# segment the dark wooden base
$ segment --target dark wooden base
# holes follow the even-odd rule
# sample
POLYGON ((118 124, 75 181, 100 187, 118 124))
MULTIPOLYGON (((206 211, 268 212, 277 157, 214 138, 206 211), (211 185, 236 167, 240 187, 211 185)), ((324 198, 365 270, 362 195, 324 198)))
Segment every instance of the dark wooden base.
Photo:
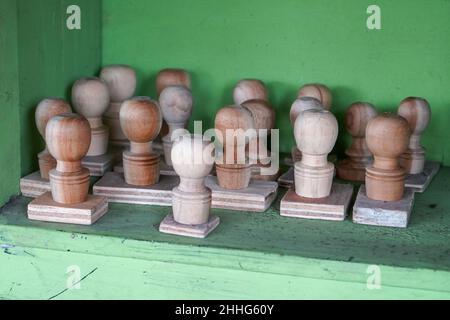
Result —
POLYGON ((179 184, 179 177, 175 176, 160 175, 160 179, 157 184, 149 186, 133 186, 126 183, 122 174, 115 172, 109 172, 93 186, 93 194, 107 197, 109 202, 156 205, 165 206, 172 206, 172 189, 179 184))
POLYGON ((111 171, 114 163, 115 156, 116 155, 112 153, 108 153, 103 155, 97 156, 86 156, 82 161, 82 166, 86 168, 90 171, 90 175, 93 176, 103 176, 106 172, 111 171))
POLYGON ((40 196, 46 192, 51 191, 50 183, 49 180, 45 180, 41 178, 40 170, 35 172, 20 179, 20 190, 23 196, 35 198, 40 196))
POLYGON ((172 213, 164 218, 159 227, 159 232, 170 234, 198 238, 205 238, 218 226, 220 222, 220 218, 216 216, 211 216, 208 222, 203 224, 197 225, 189 225, 181 224, 175 221, 172 213))
POLYGON ((81 203, 69 205, 59 203, 54 201, 50 192, 47 192, 30 202, 28 206, 28 218, 32 220, 61 223, 85 225, 90 225, 94 223, 104 215, 108 210, 108 203, 105 197, 89 195, 87 201, 81 203))
POLYGON ((280 205, 280 215, 290 217, 313 219, 328 220, 341 221, 345 219, 353 192, 353 186, 349 184, 343 184, 333 183, 331 193, 328 197, 316 199, 302 197, 296 194, 294 190, 290 189, 283 198, 280 205))
POLYGON ((434 176, 436 175, 440 168, 440 163, 435 161, 426 161, 423 172, 419 174, 407 175, 405 179, 405 187, 412 188, 416 192, 421 193, 425 191, 428 186, 431 182, 434 176))
POLYGON ((225 189, 219 186, 217 177, 213 176, 208 176, 206 179, 206 186, 210 188, 212 192, 212 207, 239 211, 263 212, 267 210, 275 199, 277 194, 278 184, 272 181, 251 181, 248 187, 244 189, 236 190, 225 189))
POLYGON ((359 190, 353 210, 353 223, 370 225, 405 228, 408 224, 413 206, 414 202, 414 191, 409 188, 405 188, 404 194, 402 199, 398 201, 393 201, 389 202, 385 201, 378 201, 367 198, 365 185, 362 185, 359 190))
POLYGON ((292 167, 291 166, 288 170, 279 177, 278 182, 281 187, 291 188, 294 184, 294 168, 292 167))

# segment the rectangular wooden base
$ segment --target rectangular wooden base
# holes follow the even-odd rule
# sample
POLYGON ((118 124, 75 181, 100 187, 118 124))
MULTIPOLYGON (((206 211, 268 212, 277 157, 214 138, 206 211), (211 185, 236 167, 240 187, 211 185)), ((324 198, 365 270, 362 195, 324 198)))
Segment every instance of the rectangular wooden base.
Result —
POLYGON ((367 198, 365 185, 362 185, 359 190, 353 210, 353 223, 370 225, 394 227, 407 228, 414 202, 414 192, 411 188, 406 188, 402 200, 389 202, 385 201, 378 201, 367 198))
POLYGON ((411 188, 416 192, 421 193, 425 191, 428 186, 431 182, 434 176, 436 175, 440 168, 440 163, 435 161, 426 161, 423 172, 419 174, 407 175, 405 181, 405 186, 411 188))
POLYGON ((328 197, 316 199, 302 197, 296 194, 294 190, 290 189, 283 198, 280 205, 280 215, 290 217, 326 220, 341 221, 345 219, 353 193, 353 186, 349 184, 345 184, 333 183, 331 193, 328 197))
POLYGON ((90 225, 94 223, 106 213, 108 209, 108 203, 106 198, 104 197, 89 195, 87 201, 80 203, 71 205, 63 204, 54 201, 50 192, 47 192, 30 202, 28 206, 28 218, 32 220, 61 223, 85 225, 90 225))
POLYGON ((93 186, 93 194, 107 197, 109 202, 127 203, 134 204, 142 204, 166 206, 172 206, 172 189, 179 184, 179 177, 173 176, 160 175, 160 180, 157 184, 150 186, 134 186, 126 183, 122 174, 114 172, 109 172, 93 186))
POLYGON ((278 184, 272 181, 251 181, 247 188, 239 190, 231 190, 220 187, 216 176, 208 176, 206 179, 206 186, 210 188, 212 192, 212 207, 239 211, 263 212, 267 210, 275 199, 277 194, 278 184))
POLYGON ((87 156, 83 158, 82 162, 82 166, 88 169, 89 169, 91 177, 92 176, 103 176, 106 172, 111 171, 113 166, 115 155, 112 153, 108 153, 103 155, 97 156, 87 156))
POLYGON ((168 214, 161 223, 159 227, 159 231, 163 233, 198 238, 205 238, 210 233, 218 226, 220 222, 220 218, 216 216, 211 216, 208 222, 200 225, 189 225, 181 224, 175 221, 172 214, 168 214))
POLYGON ((40 171, 37 171, 20 179, 20 190, 23 196, 35 198, 40 196, 46 192, 50 191, 51 189, 49 180, 45 180, 41 178, 40 171))
MULTIPOLYGON (((160 174, 163 175, 173 176, 177 176, 176 172, 174 171, 173 167, 166 164, 163 156, 162 155, 160 162, 160 174)), ((121 162, 114 166, 113 170, 118 173, 122 173, 124 172, 122 160, 121 162)))
POLYGON ((289 169, 278 178, 278 182, 281 187, 291 188, 294 184, 294 169, 295 168, 291 167, 289 169))

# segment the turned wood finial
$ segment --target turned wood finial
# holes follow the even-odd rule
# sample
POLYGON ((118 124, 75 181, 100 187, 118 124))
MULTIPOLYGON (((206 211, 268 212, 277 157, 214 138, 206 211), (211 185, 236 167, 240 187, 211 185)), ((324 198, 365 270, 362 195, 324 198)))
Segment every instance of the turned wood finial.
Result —
POLYGON ((253 117, 249 110, 241 106, 232 105, 224 107, 217 112, 215 120, 216 139, 223 145, 223 154, 218 153, 218 158, 216 168, 219 185, 224 188, 229 189, 242 189, 247 187, 250 181, 251 174, 251 170, 246 157, 246 148, 251 138, 253 138, 255 125, 253 117), (246 131, 253 128, 253 132, 246 131))
POLYGON ((298 149, 302 152, 302 160, 295 163, 295 190, 298 195, 309 198, 321 198, 329 196, 331 190, 334 172, 334 165, 328 162, 327 157, 332 150, 336 142, 338 133, 338 124, 336 119, 332 113, 325 110, 315 109, 311 109, 303 112, 296 120, 294 127, 294 134, 298 149))
MULTIPOLYGON (((41 101, 37 106, 35 113, 35 121, 38 131, 45 141, 45 132, 48 121, 53 117, 65 113, 70 113, 71 109, 70 105, 63 99, 57 98, 48 98, 41 101)), ((47 180, 49 179, 49 171, 56 167, 56 161, 51 155, 48 151, 46 143, 45 149, 38 154, 38 158, 41 178, 47 180)))
POLYGON ((406 119, 411 129, 411 135, 408 149, 400 158, 400 163, 405 169, 408 174, 417 174, 422 172, 425 164, 425 150, 421 144, 421 137, 428 125, 431 115, 431 110, 429 104, 425 99, 417 97, 408 97, 401 102, 398 111, 398 115, 399 115, 406 119))
POLYGON ((191 90, 191 81, 190 76, 188 72, 182 69, 162 69, 158 74, 156 80, 156 86, 158 97, 164 89, 168 86, 183 86, 190 90, 191 90))
POLYGON ((125 180, 128 184, 135 185, 151 185, 159 182, 159 155, 152 153, 151 142, 157 137, 160 131, 162 123, 162 115, 158 103, 147 97, 136 97, 127 100, 122 104, 120 112, 120 121, 123 132, 130 141, 130 151, 124 151, 123 155, 124 171, 125 180))
POLYGON ((244 102, 248 100, 253 100, 255 99, 268 101, 268 95, 267 90, 265 85, 262 81, 254 79, 244 79, 240 81, 235 87, 233 93, 233 97, 235 105, 240 105, 244 102))
MULTIPOLYGON (((290 111, 290 120, 292 127, 294 127, 295 121, 299 115, 303 112, 307 110, 315 109, 319 110, 324 109, 320 101, 313 97, 308 97, 304 96, 306 97, 301 97, 296 99, 292 105, 290 111)), ((293 161, 296 162, 301 160, 302 155, 299 149, 295 145, 291 151, 291 156, 293 161)))
POLYGON ((299 98, 302 97, 312 97, 318 99, 321 103, 325 109, 330 110, 332 103, 332 95, 330 89, 326 86, 322 84, 307 84, 305 85, 299 89, 297 97, 299 98))
POLYGON ((82 78, 75 82, 72 88, 72 102, 76 112, 84 116, 88 120, 91 127, 91 145, 87 154, 89 156, 96 156, 104 154, 107 152, 108 140, 108 127, 103 125, 102 118, 103 113, 107 110, 110 100, 109 91, 107 85, 101 79, 94 77, 90 77, 86 78, 82 78))
POLYGON ((366 129, 366 138, 367 146, 374 156, 374 161, 372 166, 366 169, 366 189, 367 195, 370 199, 384 201, 395 201, 400 200, 403 196, 404 188, 405 170, 399 166, 398 157, 407 150, 410 136, 410 128, 407 121, 403 118, 397 115, 389 113, 383 113, 370 120, 366 129))
POLYGON ((209 219, 211 203, 211 191, 205 185, 205 178, 211 172, 214 162, 213 152, 215 147, 210 141, 204 140, 203 135, 196 135, 186 134, 179 137, 174 143, 171 151, 174 170, 180 176, 180 184, 173 191, 173 212, 175 221, 182 224, 195 225, 206 223, 209 219))
POLYGON ((89 170, 81 167, 81 160, 88 152, 91 141, 91 129, 87 120, 81 115, 69 113, 55 116, 48 121, 46 129, 46 138, 48 149, 52 156, 56 159, 57 163, 56 169, 50 170, 50 182, 53 199, 57 202, 67 204, 71 204, 84 202, 87 198, 89 186, 89 170))
POLYGON ((184 129, 192 113, 193 105, 193 99, 190 90, 183 86, 168 86, 160 93, 159 101, 163 117, 169 127, 169 131, 167 135, 162 138, 163 142, 165 160, 168 165, 172 165, 171 156, 172 141, 175 137, 172 136, 177 129, 184 129))
POLYGON ((347 110, 345 116, 345 123, 346 129, 352 137, 352 144, 345 152, 348 158, 340 162, 337 167, 337 174, 342 179, 354 181, 365 181, 365 168, 372 163, 372 154, 367 146, 365 137, 367 124, 373 118, 377 116, 377 112, 372 104, 363 102, 355 102, 347 110))

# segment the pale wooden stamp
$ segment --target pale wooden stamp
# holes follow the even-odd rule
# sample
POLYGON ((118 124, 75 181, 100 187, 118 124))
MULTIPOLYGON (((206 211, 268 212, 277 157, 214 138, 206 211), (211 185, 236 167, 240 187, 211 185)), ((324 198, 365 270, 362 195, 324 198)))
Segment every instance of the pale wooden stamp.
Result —
POLYGON ((188 134, 181 137, 174 142, 171 153, 174 169, 180 177, 180 184, 173 189, 172 207, 173 212, 166 217, 161 223, 159 228, 160 232, 199 238, 204 238, 214 229, 218 226, 220 219, 217 217, 210 217, 211 201, 211 190, 205 186, 205 178, 210 172, 214 163, 214 159, 212 152, 215 146, 209 141, 204 140, 202 135, 192 135, 188 134))
POLYGON ((359 190, 353 210, 353 222, 361 224, 380 226, 394 227, 407 228, 414 202, 414 192, 411 188, 406 188, 402 198, 397 201, 383 201, 373 200, 367 197, 365 185, 362 185, 359 190))
POLYGON ((51 192, 47 192, 32 201, 28 206, 28 219, 52 222, 89 225, 93 223, 106 213, 108 206, 106 197, 92 196, 88 195, 89 187, 89 171, 81 166, 81 160, 86 154, 90 145, 91 130, 88 121, 83 117, 76 114, 66 113, 49 119, 46 130, 46 139, 50 154, 57 160, 57 167, 49 172, 51 192))
POLYGON ((41 172, 37 171, 20 179, 20 189, 23 196, 35 198, 51 190, 50 181, 42 178, 40 173, 41 172))

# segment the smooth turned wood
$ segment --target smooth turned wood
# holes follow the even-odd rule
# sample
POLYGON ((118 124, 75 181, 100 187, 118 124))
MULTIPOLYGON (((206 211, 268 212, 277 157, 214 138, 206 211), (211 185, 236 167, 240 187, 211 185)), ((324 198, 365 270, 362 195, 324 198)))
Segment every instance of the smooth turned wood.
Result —
POLYGON ((373 158, 372 154, 367 146, 365 137, 367 124, 373 118, 377 116, 377 112, 372 104, 363 102, 355 102, 347 110, 345 116, 345 127, 352 137, 352 142, 350 147, 345 152, 348 157, 337 164, 337 174, 339 178, 352 181, 365 181, 365 171, 367 166, 371 165, 373 158))
POLYGON ((123 164, 125 180, 127 184, 141 186, 146 186, 156 184, 159 180, 159 155, 152 152, 151 143, 158 135, 161 129, 162 119, 160 108, 157 102, 147 97, 135 97, 125 101, 122 105, 120 111, 120 119, 121 127, 125 135, 130 141, 130 151, 123 151, 123 164))
POLYGON ((255 125, 253 117, 249 110, 241 106, 232 105, 224 107, 217 112, 215 119, 216 138, 223 148, 223 152, 216 152, 217 157, 216 162, 216 170, 219 185, 223 188, 236 190, 248 187, 251 176, 251 168, 246 155, 246 148, 250 140, 255 133, 255 125), (246 130, 253 129, 249 131, 246 130))
POLYGON ((297 97, 299 98, 302 97, 312 97, 318 99, 321 103, 325 109, 330 110, 332 103, 332 95, 330 89, 326 86, 322 84, 307 84, 305 85, 299 89, 297 97))
POLYGON ((134 96, 137 83, 136 71, 131 67, 127 65, 109 65, 104 67, 103 67, 100 73, 100 77, 106 84, 108 88, 110 96, 110 105, 104 115, 104 122, 109 128, 109 139, 112 144, 123 145, 129 143, 121 128, 119 115, 122 102, 134 96))
POLYGON ((65 114, 54 116, 48 121, 46 129, 46 139, 49 152, 57 160, 57 167, 49 172, 52 197, 54 201, 64 204, 73 204, 85 202, 88 196, 90 174, 88 169, 81 167, 81 159, 87 155, 91 141, 91 129, 89 123, 83 116, 72 113, 65 113, 65 114))
POLYGON ((418 174, 423 172, 425 161, 425 150, 421 144, 421 137, 428 125, 431 115, 431 110, 429 104, 425 99, 417 97, 408 97, 401 102, 398 111, 398 115, 399 115, 406 119, 411 129, 411 135, 408 150, 400 156, 400 165, 405 169, 407 174, 418 174))
POLYGON ((410 136, 410 128, 407 121, 403 118, 397 115, 389 113, 383 113, 370 120, 366 128, 366 142, 369 149, 374 156, 373 166, 367 167, 365 180, 367 197, 373 200, 386 201, 397 201, 402 199, 404 191, 405 170, 399 166, 399 156, 407 150, 410 136))
POLYGON ((297 146, 302 153, 302 160, 295 163, 295 191, 297 195, 307 198, 323 198, 329 196, 331 191, 334 173, 334 165, 327 160, 327 156, 332 150, 336 142, 338 134, 338 124, 336 119, 332 113, 326 110, 312 109, 303 112, 296 120, 294 126, 294 135, 296 140, 297 146))
POLYGON ((87 156, 97 156, 105 154, 107 152, 108 142, 108 136, 109 128, 102 123, 102 116, 109 106, 110 100, 109 91, 107 86, 103 80, 93 77, 88 78, 82 78, 75 82, 72 88, 72 101, 74 109, 77 113, 84 116, 89 122, 91 129, 91 144, 87 156))
POLYGON ((268 101, 256 99, 251 100, 248 100, 242 103, 242 106, 250 111, 254 120, 257 136, 249 142, 249 146, 248 151, 250 163, 254 164, 258 167, 270 167, 270 154, 267 148, 267 140, 271 130, 275 127, 275 112, 268 101))
POLYGON ((211 202, 211 190, 205 186, 205 179, 211 171, 214 163, 214 158, 213 153, 214 149, 214 145, 209 141, 204 140, 202 135, 189 135, 181 135, 173 144, 172 151, 173 166, 175 171, 180 176, 180 184, 173 189, 172 196, 173 213, 175 221, 182 224, 193 225, 199 225, 208 222, 210 214, 211 202))
POLYGON ((159 101, 163 118, 168 125, 170 131, 162 138, 163 144, 165 161, 167 165, 172 165, 171 156, 171 151, 173 142, 176 137, 172 134, 178 130, 186 128, 189 119, 192 113, 193 105, 193 99, 190 90, 183 86, 168 86, 160 93, 159 101))
POLYGON ((234 104, 240 105, 246 101, 258 99, 259 100, 263 100, 268 101, 268 95, 267 90, 265 85, 262 81, 255 79, 244 79, 239 81, 235 87, 233 92, 233 96, 234 104))
POLYGON ((178 69, 168 68, 169 69, 164 69, 159 72, 156 79, 156 86, 158 97, 159 97, 161 93, 166 87, 171 86, 183 86, 190 90, 191 90, 191 80, 190 76, 188 72, 182 69, 178 69))
MULTIPOLYGON (((48 121, 54 116, 62 114, 71 112, 71 108, 69 104, 63 99, 57 98, 48 98, 41 101, 37 106, 35 113, 35 121, 38 131, 44 140, 45 142, 45 132, 48 121)), ((45 145, 45 149, 38 154, 38 159, 41 178, 45 180, 49 180, 49 172, 56 167, 56 160, 49 152, 46 143, 45 145)))
MULTIPOLYGON (((321 102, 317 99, 313 97, 300 97, 295 100, 290 109, 290 121, 293 128, 294 128, 295 121, 299 115, 303 112, 307 110, 315 109, 320 110, 324 109, 321 102)), ((302 155, 299 149, 295 145, 291 151, 291 156, 294 163, 301 160, 302 155)))

